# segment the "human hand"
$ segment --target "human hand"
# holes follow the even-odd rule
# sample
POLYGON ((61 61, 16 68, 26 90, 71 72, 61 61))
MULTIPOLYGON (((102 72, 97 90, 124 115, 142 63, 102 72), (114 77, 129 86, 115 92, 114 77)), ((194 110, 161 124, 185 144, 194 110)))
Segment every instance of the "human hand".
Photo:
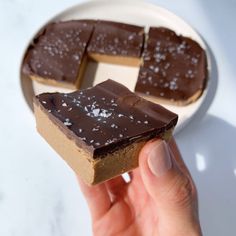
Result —
POLYGON ((177 146, 173 138, 167 143, 161 140, 153 140, 149 142, 144 146, 139 155, 139 168, 133 170, 130 174, 131 181, 128 183, 120 176, 98 185, 90 187, 79 181, 81 187, 89 206, 92 218, 93 235, 98 236, 197 236, 201 235, 201 232, 198 215, 197 195, 195 187, 189 172, 182 159, 177 146))

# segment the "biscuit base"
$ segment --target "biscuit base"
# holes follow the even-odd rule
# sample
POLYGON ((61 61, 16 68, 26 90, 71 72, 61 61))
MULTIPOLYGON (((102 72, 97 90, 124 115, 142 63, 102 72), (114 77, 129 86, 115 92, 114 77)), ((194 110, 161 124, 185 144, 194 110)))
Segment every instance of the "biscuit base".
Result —
MULTIPOLYGON (((106 154, 98 158, 93 159, 93 153, 91 153, 76 144, 75 140, 68 138, 61 128, 54 122, 50 118, 47 111, 39 105, 34 103, 34 109, 36 120, 37 130, 54 149, 67 163, 74 171, 86 184, 90 185, 94 185, 115 177, 133 169, 138 166, 138 156, 141 149, 147 141, 134 142, 127 146, 111 153, 106 154)), ((171 136, 172 130, 170 130, 161 135, 162 138, 167 139, 171 136)))
POLYGON ((95 53, 89 53, 88 56, 92 59, 98 62, 102 62, 111 64, 115 64, 127 66, 139 67, 141 63, 141 58, 137 57, 121 56, 111 55, 107 55, 95 53))

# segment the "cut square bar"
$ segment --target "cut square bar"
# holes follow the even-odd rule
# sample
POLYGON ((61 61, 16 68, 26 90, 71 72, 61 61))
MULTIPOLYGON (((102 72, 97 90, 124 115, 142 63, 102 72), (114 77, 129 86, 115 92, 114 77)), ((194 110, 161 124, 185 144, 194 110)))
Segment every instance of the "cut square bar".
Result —
POLYGON ((46 84, 74 89, 79 87, 84 71, 86 64, 86 49, 94 28, 94 21, 90 20, 78 20, 76 21, 72 21, 53 23, 48 24, 34 40, 28 51, 23 64, 23 73, 29 76, 33 79, 46 84))
POLYGON ((162 27, 158 28, 152 27, 149 30, 147 42, 146 42, 143 54, 143 64, 140 68, 138 79, 135 89, 140 95, 150 100, 157 102, 166 102, 178 105, 185 105, 195 101, 202 93, 205 87, 207 78, 207 64, 205 52, 198 43, 189 38, 178 35, 173 31, 162 27))
POLYGON ((103 62, 117 64, 132 66, 139 66, 141 61, 141 56, 144 40, 144 28, 139 26, 122 23, 107 21, 98 21, 95 27, 95 29, 90 42, 87 50, 89 57, 99 62, 103 62))
POLYGON ((112 80, 108 80, 91 88, 66 94, 62 93, 46 93, 38 95, 34 100, 34 107, 38 131, 47 141, 63 158, 71 167, 87 184, 92 185, 99 183, 136 168, 138 165, 138 155, 140 150, 147 141, 153 138, 166 138, 171 132, 176 124, 178 119, 177 115, 156 104, 149 102, 133 93, 124 86, 112 80))

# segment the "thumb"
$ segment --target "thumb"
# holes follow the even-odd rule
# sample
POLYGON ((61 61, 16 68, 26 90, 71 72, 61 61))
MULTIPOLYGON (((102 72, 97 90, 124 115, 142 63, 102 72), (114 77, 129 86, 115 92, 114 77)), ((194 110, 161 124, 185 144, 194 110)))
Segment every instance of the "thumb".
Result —
POLYGON ((139 159, 140 169, 141 175, 146 189, 153 200, 155 205, 157 208, 159 223, 159 235, 200 235, 200 227, 198 218, 197 199, 196 190, 192 179, 181 157, 173 138, 169 143, 162 140, 155 140, 147 143, 141 151, 139 159))

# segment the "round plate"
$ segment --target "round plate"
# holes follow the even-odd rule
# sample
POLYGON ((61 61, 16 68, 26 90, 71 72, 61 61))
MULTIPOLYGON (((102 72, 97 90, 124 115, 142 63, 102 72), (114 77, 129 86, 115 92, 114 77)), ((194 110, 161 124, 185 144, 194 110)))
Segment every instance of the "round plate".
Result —
MULTIPOLYGON (((80 4, 66 10, 54 17, 40 28, 32 38, 32 40, 42 27, 51 21, 62 21, 74 19, 96 19, 111 20, 145 26, 146 32, 150 26, 163 26, 172 29, 178 34, 189 37, 197 41, 207 53, 208 67, 208 76, 210 79, 211 66, 206 45, 198 33, 188 24, 183 20, 171 12, 163 8, 148 3, 136 1, 135 3, 124 0, 116 1, 102 0, 98 1, 91 1, 80 4)), ((82 88, 94 85, 109 78, 121 83, 128 87, 133 92, 137 80, 139 68, 133 67, 115 65, 100 63, 89 62, 83 80, 82 88)), ((175 132, 180 131, 190 120, 198 110, 203 102, 208 90, 207 86, 201 97, 197 101, 186 106, 178 106, 162 104, 163 106, 179 115, 179 120, 175 132)), ((53 92, 57 91, 62 92, 70 92, 71 90, 44 85, 31 80, 21 75, 21 83, 24 96, 31 109, 32 109, 32 97, 37 94, 44 92, 53 92)), ((24 53, 25 54, 29 45, 29 43, 24 53)))

